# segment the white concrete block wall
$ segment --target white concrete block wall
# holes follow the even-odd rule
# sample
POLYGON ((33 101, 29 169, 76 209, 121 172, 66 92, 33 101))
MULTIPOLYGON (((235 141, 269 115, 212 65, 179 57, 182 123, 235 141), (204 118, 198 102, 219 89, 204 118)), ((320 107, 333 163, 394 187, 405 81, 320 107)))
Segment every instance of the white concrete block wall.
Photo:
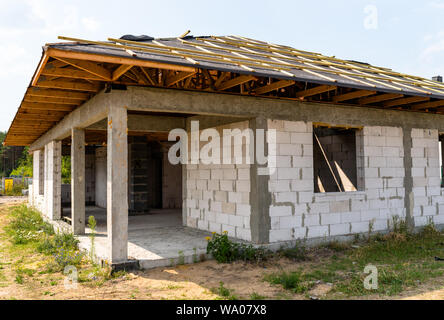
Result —
MULTIPOLYGON (((187 214, 186 221, 187 226, 218 233, 227 231, 229 236, 244 240, 251 240, 250 221, 251 206, 250 205, 250 165, 245 163, 245 158, 242 164, 234 164, 234 157, 232 157, 232 164, 197 164, 186 164, 186 170, 187 174, 186 181, 186 199, 184 205, 187 214)), ((222 138, 223 129, 237 129, 244 130, 248 128, 248 122, 245 121, 215 128, 222 138)), ((242 145, 245 151, 247 144, 244 139, 242 145)), ((232 151, 236 145, 233 140, 232 151)), ((222 156, 222 142, 221 144, 221 158, 222 156)), ((206 144, 201 142, 201 147, 206 144)))
POLYGON ((437 130, 423 129, 414 129, 412 131, 412 169, 411 169, 413 181, 413 216, 416 227, 424 226, 430 222, 437 224, 444 224, 444 203, 443 190, 441 187, 441 178, 439 158, 439 143, 437 130))
POLYGON ((277 129, 277 143, 276 150, 277 162, 275 174, 270 177, 269 187, 272 197, 270 212, 271 219, 270 242, 276 242, 308 238, 318 238, 368 232, 371 224, 374 231, 387 229, 393 216, 405 217, 404 200, 403 134, 401 128, 385 127, 366 127, 356 133, 357 159, 358 191, 342 193, 314 193, 313 168, 313 148, 312 123, 268 120, 269 129, 277 129))

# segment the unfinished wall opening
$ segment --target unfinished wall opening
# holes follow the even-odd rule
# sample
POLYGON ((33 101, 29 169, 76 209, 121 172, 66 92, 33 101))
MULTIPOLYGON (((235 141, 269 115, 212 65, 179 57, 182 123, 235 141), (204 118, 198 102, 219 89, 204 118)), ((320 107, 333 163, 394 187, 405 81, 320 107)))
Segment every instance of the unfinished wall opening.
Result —
POLYGON ((313 157, 314 169, 314 189, 315 193, 341 192, 352 192, 360 190, 361 184, 358 173, 360 165, 359 157, 361 130, 355 128, 331 127, 319 125, 314 125, 313 132, 313 137, 314 153, 313 157))

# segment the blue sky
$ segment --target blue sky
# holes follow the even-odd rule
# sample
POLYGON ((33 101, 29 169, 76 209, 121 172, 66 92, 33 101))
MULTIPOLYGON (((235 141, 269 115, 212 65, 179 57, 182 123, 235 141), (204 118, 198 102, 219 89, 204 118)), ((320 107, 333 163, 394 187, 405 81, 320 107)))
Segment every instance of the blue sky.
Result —
POLYGON ((43 44, 58 41, 56 36, 61 35, 104 41, 108 37, 118 37, 124 34, 145 34, 156 37, 178 36, 190 29, 193 35, 240 35, 274 43, 289 45, 299 49, 318 52, 336 57, 356 60, 391 68, 397 71, 427 77, 444 73, 444 0, 404 1, 317 0, 305 1, 264 0, 248 1, 233 0, 215 1, 173 1, 165 0, 123 1, 79 0, 75 1, 61 0, 0 0, 0 86, 1 90, 0 119, 0 131, 8 129, 40 58, 43 44))

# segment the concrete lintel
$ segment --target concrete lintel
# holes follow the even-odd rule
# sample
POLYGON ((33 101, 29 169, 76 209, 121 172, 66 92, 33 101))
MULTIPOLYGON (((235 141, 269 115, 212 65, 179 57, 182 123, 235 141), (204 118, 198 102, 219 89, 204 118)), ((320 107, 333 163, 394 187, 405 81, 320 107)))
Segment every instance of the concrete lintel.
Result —
MULTIPOLYGON (((251 240, 253 243, 260 244, 265 244, 269 243, 269 237, 271 226, 271 221, 269 212, 271 201, 271 195, 269 191, 269 185, 270 175, 258 175, 258 168, 267 168, 267 164, 258 164, 256 158, 254 161, 250 166, 250 175, 251 189, 250 194, 251 214, 250 218, 251 240)), ((263 129, 266 134, 268 127, 267 119, 259 117, 249 121, 249 127, 254 131, 256 147, 258 142, 257 139, 256 129, 263 129)), ((268 156, 268 143, 264 142, 264 155, 268 156)))
MULTIPOLYGON (((128 131, 147 132, 168 132, 174 129, 179 128, 185 129, 185 118, 177 117, 160 116, 144 115, 140 115, 128 114, 128 131)), ((108 120, 104 119, 86 128, 92 130, 107 130, 107 121, 108 120)))
POLYGON ((109 108, 107 137, 108 141, 107 146, 107 227, 108 257, 112 264, 124 262, 128 260, 128 148, 127 125, 127 111, 125 107, 112 103, 109 108))
POLYGON ((80 235, 85 233, 85 180, 85 133, 83 129, 73 128, 72 131, 71 154, 71 208, 72 230, 75 235, 80 235))

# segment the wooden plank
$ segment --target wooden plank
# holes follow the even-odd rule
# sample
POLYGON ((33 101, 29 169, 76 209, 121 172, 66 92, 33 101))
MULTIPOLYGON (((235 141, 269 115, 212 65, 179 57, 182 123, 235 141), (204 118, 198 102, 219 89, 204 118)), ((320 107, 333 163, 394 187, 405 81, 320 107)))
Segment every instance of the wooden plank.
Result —
POLYGON ((117 80, 134 66, 132 65, 122 65, 118 67, 113 71, 111 79, 113 80, 111 81, 115 81, 117 80))
POLYGON ((76 79, 80 79, 98 81, 103 81, 104 79, 102 78, 85 71, 81 70, 76 70, 69 68, 50 68, 46 67, 42 72, 42 75, 47 76, 59 77, 76 79))
POLYGON ((152 68, 166 69, 170 70, 192 72, 198 71, 192 67, 182 66, 171 64, 151 61, 129 58, 119 57, 100 54, 95 54, 69 51, 52 48, 48 48, 47 53, 50 57, 59 58, 69 58, 83 60, 87 60, 99 62, 130 65, 152 68))
MULTIPOLYGON (((26 93, 26 95, 30 96, 41 97, 48 97, 68 99, 79 100, 86 100, 90 98, 90 94, 88 93, 79 92, 54 89, 34 88, 29 88, 26 93)), ((71 103, 76 104, 74 103, 79 103, 78 101, 74 101, 71 103)))
POLYGON ((239 76, 235 78, 222 83, 221 84, 221 85, 215 88, 218 90, 226 90, 228 89, 242 84, 253 80, 257 80, 257 78, 253 76, 249 75, 242 75, 244 76, 239 76))
POLYGON ((321 85, 316 87, 302 91, 297 92, 295 96, 298 98, 304 98, 327 92, 332 91, 337 89, 337 87, 336 86, 326 85, 321 85))
POLYGON ((397 106, 410 104, 412 103, 426 101, 431 99, 427 97, 420 97, 416 96, 414 97, 410 97, 393 100, 385 102, 382 105, 385 107, 393 107, 397 106))
POLYGON ((23 120, 50 121, 57 121, 61 120, 62 117, 63 119, 63 114, 62 116, 56 115, 47 115, 49 114, 44 115, 32 114, 23 113, 19 113, 16 117, 15 119, 18 120, 23 120))
POLYGON ((102 80, 109 81, 111 80, 111 72, 108 70, 100 66, 93 62, 89 61, 76 60, 74 59, 59 57, 54 57, 59 60, 75 67, 98 77, 102 79, 102 80))
POLYGON ((416 104, 411 107, 412 110, 420 110, 439 107, 444 106, 444 100, 437 100, 439 101, 428 102, 424 103, 416 104))
POLYGON ((28 102, 24 102, 21 104, 21 108, 27 109, 38 110, 46 110, 59 111, 63 111, 70 112, 75 109, 76 106, 72 105, 59 104, 51 103, 42 103, 28 102))
POLYGON ((188 72, 179 72, 179 73, 171 77, 167 77, 165 85, 168 87, 172 86, 181 81, 196 74, 195 72, 190 73, 188 72))
POLYGON ((50 80, 41 80, 36 83, 36 87, 47 88, 63 89, 70 90, 78 91, 97 92, 100 90, 100 86, 92 84, 75 82, 72 82, 56 80, 48 81, 50 80))
POLYGON ((264 94, 272 91, 276 90, 293 85, 295 82, 296 81, 286 80, 280 80, 282 81, 277 81, 268 85, 255 89, 255 93, 258 95, 264 94))
POLYGON ((59 104, 64 104, 72 106, 76 106, 81 104, 83 102, 79 100, 66 99, 51 97, 43 97, 29 96, 25 96, 24 99, 25 102, 32 102, 48 104, 50 103, 59 104))
POLYGON ((372 95, 377 93, 377 91, 362 90, 358 90, 352 92, 335 96, 332 99, 333 102, 339 102, 361 98, 363 97, 372 95))
POLYGON ((394 99, 401 98, 405 95, 401 94, 382 94, 377 96, 359 99, 358 104, 363 105, 371 104, 394 99))

